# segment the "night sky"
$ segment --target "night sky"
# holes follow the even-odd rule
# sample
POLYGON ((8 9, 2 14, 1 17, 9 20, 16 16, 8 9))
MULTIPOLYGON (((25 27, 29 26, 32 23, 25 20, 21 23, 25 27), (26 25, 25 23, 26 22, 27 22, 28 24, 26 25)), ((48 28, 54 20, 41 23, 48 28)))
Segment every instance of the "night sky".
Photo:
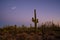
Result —
POLYGON ((43 23, 47 21, 52 21, 53 19, 53 22, 57 24, 58 22, 60 25, 60 0, 0 0, 0 28, 1 26, 10 25, 15 25, 15 24, 20 26, 23 25, 29 26, 29 25, 34 23, 31 21, 32 17, 34 17, 34 9, 36 9, 37 18, 39 19, 39 24, 43 23))

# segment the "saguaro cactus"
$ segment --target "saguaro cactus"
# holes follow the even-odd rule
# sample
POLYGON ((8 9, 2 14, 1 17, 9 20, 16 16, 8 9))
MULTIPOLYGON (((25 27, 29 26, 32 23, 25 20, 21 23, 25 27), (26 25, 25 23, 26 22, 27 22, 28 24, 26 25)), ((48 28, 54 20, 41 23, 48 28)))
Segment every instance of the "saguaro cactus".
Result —
POLYGON ((34 9, 34 19, 32 16, 32 22, 34 22, 35 28, 35 32, 37 32, 37 27, 38 19, 36 17, 36 9, 34 9))

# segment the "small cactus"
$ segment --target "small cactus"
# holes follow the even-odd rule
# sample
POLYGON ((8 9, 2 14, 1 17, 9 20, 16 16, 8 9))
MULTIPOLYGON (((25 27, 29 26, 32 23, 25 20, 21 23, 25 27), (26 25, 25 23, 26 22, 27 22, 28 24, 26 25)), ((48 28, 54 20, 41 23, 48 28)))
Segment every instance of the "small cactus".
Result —
POLYGON ((32 16, 32 22, 34 22, 35 26, 35 32, 37 32, 37 27, 38 19, 36 17, 36 9, 34 9, 34 19, 32 16))

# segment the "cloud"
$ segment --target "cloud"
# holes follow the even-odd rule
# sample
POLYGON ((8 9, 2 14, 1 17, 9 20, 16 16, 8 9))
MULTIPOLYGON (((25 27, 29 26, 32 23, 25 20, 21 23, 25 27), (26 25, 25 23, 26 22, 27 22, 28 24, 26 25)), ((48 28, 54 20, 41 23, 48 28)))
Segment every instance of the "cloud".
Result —
POLYGON ((11 8, 12 10, 16 9, 16 6, 15 6, 11 8))

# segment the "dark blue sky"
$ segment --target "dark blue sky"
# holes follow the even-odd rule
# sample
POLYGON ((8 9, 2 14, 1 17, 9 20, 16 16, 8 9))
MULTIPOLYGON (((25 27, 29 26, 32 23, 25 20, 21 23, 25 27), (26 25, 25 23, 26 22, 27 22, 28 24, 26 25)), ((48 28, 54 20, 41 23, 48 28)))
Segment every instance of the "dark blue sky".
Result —
POLYGON ((33 23, 31 20, 31 19, 34 15, 34 9, 36 9, 37 13, 37 18, 39 19, 39 23, 42 23, 43 21, 43 23, 47 21, 52 21, 52 19, 54 23, 59 23, 60 25, 60 0, 0 0, 0 26, 9 25, 16 25, 14 24, 19 25, 23 25, 23 24, 27 26, 28 26, 33 23))

